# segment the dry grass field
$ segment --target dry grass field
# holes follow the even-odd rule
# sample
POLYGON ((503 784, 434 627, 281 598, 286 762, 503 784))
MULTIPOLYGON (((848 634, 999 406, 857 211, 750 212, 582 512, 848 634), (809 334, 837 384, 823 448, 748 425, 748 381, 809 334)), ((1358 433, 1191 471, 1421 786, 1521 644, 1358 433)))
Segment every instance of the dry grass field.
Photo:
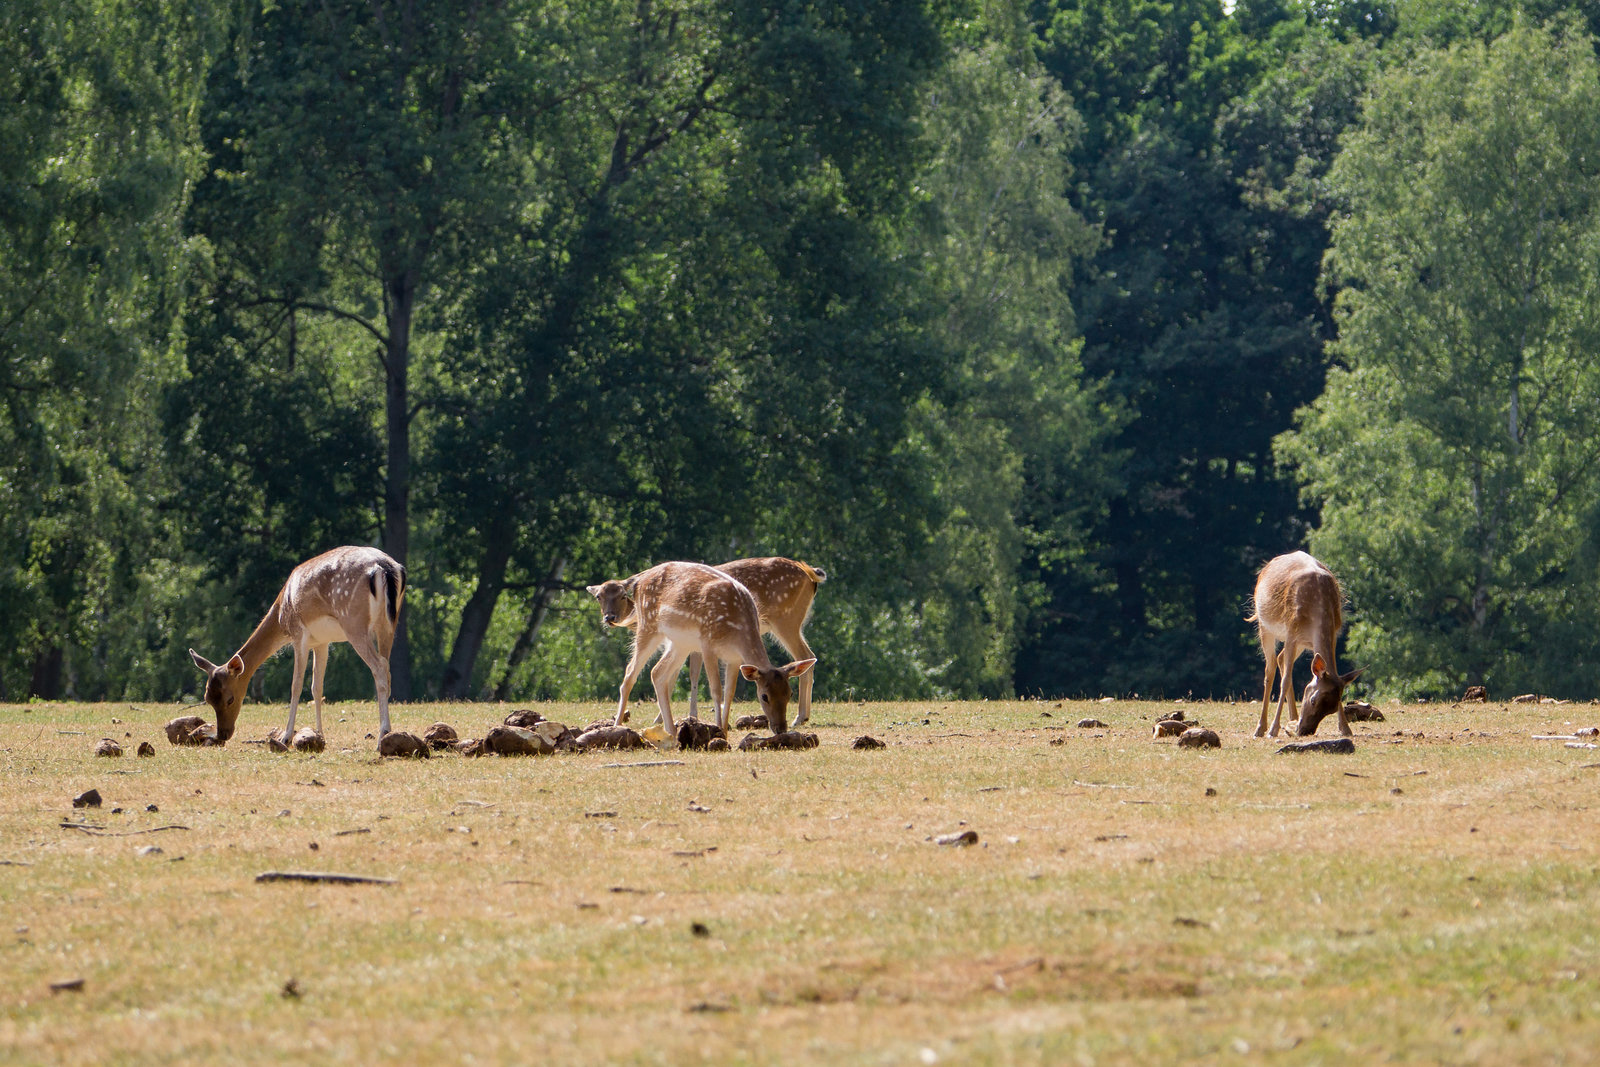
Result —
MULTIPOLYGON (((323 755, 275 755, 246 741, 282 724, 283 707, 247 705, 235 740, 220 750, 168 746, 161 724, 189 709, 129 704, 0 706, 0 1061, 23 1063, 1140 1063, 1587 1063, 1600 1054, 1600 853, 1594 816, 1600 752, 1533 737, 1600 723, 1600 707, 1566 704, 1384 705, 1387 722, 1355 725, 1355 755, 1276 755, 1282 741, 1251 738, 1257 710, 1246 704, 1185 704, 1185 711, 1222 734, 1222 749, 1196 752, 1150 736, 1153 721, 1172 704, 1038 702, 817 705, 818 750, 768 753, 563 753, 553 757, 378 760, 371 703, 333 705, 323 755), (390 885, 257 882, 263 871, 339 872, 394 879, 390 885), (980 839, 970 848, 935 844, 934 837, 970 828, 980 839), (91 754, 102 735, 124 742, 120 760, 91 754), (70 798, 94 786, 104 806, 74 810, 70 798), (878 752, 850 747, 864 733, 887 742, 878 752)), ((415 704, 395 708, 396 728, 419 732, 437 718, 478 737, 511 707, 415 704)), ((577 724, 604 714, 600 704, 541 706, 546 716, 577 724)))

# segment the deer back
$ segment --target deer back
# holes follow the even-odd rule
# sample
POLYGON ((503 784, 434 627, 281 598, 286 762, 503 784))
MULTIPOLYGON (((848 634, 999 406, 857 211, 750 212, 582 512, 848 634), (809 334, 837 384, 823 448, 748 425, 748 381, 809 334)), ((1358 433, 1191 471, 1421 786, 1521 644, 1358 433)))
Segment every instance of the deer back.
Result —
POLYGON ((670 562, 655 566, 629 580, 641 640, 646 634, 661 633, 674 642, 684 641, 716 652, 721 659, 770 667, 761 638, 760 615, 754 596, 739 581, 714 568, 698 563, 670 562))
POLYGON ((796 626, 802 624, 810 612, 818 585, 827 579, 826 572, 802 562, 782 557, 767 557, 735 560, 715 568, 735 579, 747 588, 755 599, 762 623, 767 626, 774 620, 796 626))
POLYGON ((1306 637, 1319 636, 1331 642, 1342 626, 1342 589, 1330 569, 1304 551, 1277 556, 1264 566, 1258 576, 1255 592, 1255 619, 1267 632, 1280 635, 1289 634, 1306 637))

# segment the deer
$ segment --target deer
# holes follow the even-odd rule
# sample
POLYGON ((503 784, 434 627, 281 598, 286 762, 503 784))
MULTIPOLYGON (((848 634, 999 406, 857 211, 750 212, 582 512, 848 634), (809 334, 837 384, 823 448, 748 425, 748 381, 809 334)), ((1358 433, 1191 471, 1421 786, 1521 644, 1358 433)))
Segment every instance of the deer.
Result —
MULTIPOLYGON (((736 560, 717 565, 716 569, 736 579, 750 591, 757 604, 762 632, 772 634, 793 659, 817 659, 803 636, 802 629, 809 617, 818 586, 829 578, 825 570, 800 561, 779 556, 736 560)), ((796 728, 808 722, 815 672, 801 674, 798 681, 798 713, 794 723, 796 728)), ((689 658, 689 718, 695 718, 699 675, 702 667, 702 655, 693 651, 689 658)), ((735 694, 730 664, 724 664, 722 682, 730 707, 735 694)))
POLYGON ((288 717, 283 736, 286 745, 293 736, 308 654, 313 662, 312 690, 318 734, 322 733, 322 696, 329 644, 347 641, 373 674, 379 715, 379 738, 390 732, 390 654, 405 590, 406 568, 383 552, 370 547, 348 546, 330 550, 295 566, 262 621, 239 650, 222 665, 215 665, 191 648, 188 652, 196 665, 206 675, 205 702, 216 712, 218 741, 226 741, 233 735, 248 683, 260 665, 286 645, 293 645, 294 665, 288 717))
POLYGON ((1291 669, 1301 650, 1312 650, 1312 678, 1304 693, 1295 732, 1299 736, 1311 735, 1325 715, 1336 712, 1341 736, 1351 736, 1343 702, 1343 691, 1366 667, 1342 675, 1338 674, 1334 648, 1342 625, 1342 590, 1331 569, 1307 553, 1300 550, 1270 559, 1259 572, 1254 593, 1254 613, 1245 620, 1256 622, 1265 661, 1264 692, 1260 721, 1254 736, 1278 737, 1285 700, 1292 720, 1296 715, 1291 669), (1274 679, 1280 673, 1277 712, 1268 731, 1267 720, 1274 679), (1282 642, 1282 651, 1275 654, 1277 642, 1282 642))
MULTIPOLYGON (((634 646, 621 686, 614 724, 624 723, 631 690, 644 664, 661 648, 662 656, 650 672, 667 737, 676 736, 670 705, 670 688, 686 658, 697 650, 706 662, 738 663, 741 676, 754 683, 773 735, 786 733, 790 679, 804 676, 816 663, 814 656, 774 668, 761 637, 760 613, 752 592, 730 575, 704 564, 674 561, 660 564, 627 578, 588 586, 587 590, 599 603, 605 625, 633 629, 634 646)), ((717 671, 707 671, 718 727, 726 732, 732 693, 725 693, 717 671)))

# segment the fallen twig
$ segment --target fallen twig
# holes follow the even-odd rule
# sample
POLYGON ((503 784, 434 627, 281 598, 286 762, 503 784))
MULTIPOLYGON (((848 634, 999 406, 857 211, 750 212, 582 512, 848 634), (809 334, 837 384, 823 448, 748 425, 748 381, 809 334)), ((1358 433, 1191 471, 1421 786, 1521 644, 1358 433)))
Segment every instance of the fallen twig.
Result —
POLYGON ((683 765, 683 760, 663 760, 661 761, 621 762, 608 763, 600 765, 604 768, 647 767, 683 765))
POLYGON ((257 875, 255 879, 257 883, 284 881, 323 882, 346 884, 398 884, 397 879, 349 874, 314 872, 288 872, 270 871, 257 875))
POLYGON ((63 828, 76 829, 94 836, 132 836, 169 830, 190 830, 187 826, 172 824, 152 828, 130 831, 109 831, 105 827, 79 823, 63 822, 59 825, 63 828))

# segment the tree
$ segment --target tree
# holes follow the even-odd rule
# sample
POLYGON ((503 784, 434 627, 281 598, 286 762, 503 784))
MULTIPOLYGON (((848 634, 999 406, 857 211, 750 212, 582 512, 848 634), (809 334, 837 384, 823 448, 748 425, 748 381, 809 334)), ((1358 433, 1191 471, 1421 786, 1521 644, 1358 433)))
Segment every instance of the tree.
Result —
POLYGON ((1261 561, 1296 544, 1308 517, 1297 508, 1294 484, 1277 470, 1270 441, 1320 389, 1329 319, 1316 288, 1327 204, 1315 181, 1334 149, 1340 95, 1357 91, 1340 48, 1323 45, 1317 58, 1334 58, 1333 76, 1309 61, 1322 39, 1292 7, 1270 3, 1243 5, 1233 18, 1212 2, 1121 0, 1111 4, 1053 4, 1041 13, 1044 63, 1070 92, 1088 128, 1074 161, 1072 200, 1106 237, 1073 289, 1086 369, 1125 413, 1113 442, 1117 487, 1072 565, 1039 568, 1044 603, 1019 657, 1018 685, 1039 692, 1226 692, 1251 686, 1259 668, 1239 610, 1261 561))
MULTIPOLYGON (((445 695, 475 693, 481 653, 501 594, 517 587, 533 590, 529 620, 540 619, 555 561, 598 580, 660 558, 720 559, 765 552, 803 554, 819 545, 877 556, 894 552, 898 528, 918 525, 896 474, 907 410, 942 374, 941 364, 911 343, 908 269, 891 258, 888 241, 918 155, 912 122, 917 89, 943 54, 935 12, 901 4, 856 1, 774 11, 760 5, 597 8, 585 13, 586 64, 549 89, 563 100, 560 123, 543 128, 530 158, 527 220, 473 277, 437 403, 441 547, 469 588, 444 674, 445 695)), ((845 586, 865 573, 846 566, 845 586)))
POLYGON ((1349 206, 1336 220, 1327 281, 1338 288, 1340 370, 1279 446, 1279 455, 1297 464, 1308 496, 1323 508, 1311 545, 1345 580, 1357 607, 1349 641, 1357 655, 1381 666, 1381 685, 1400 693, 1458 691, 1462 684, 1486 684, 1496 691, 1538 686, 1593 693, 1600 676, 1591 641, 1572 632, 1593 624, 1594 539, 1600 448, 1592 430, 1600 411, 1600 371, 1591 355, 1600 343, 1600 139, 1600 82, 1591 41, 1582 32, 1543 30, 1522 23, 1492 43, 1464 42, 1384 74, 1330 178, 1349 206))
POLYGON ((170 353, 184 269, 194 249, 179 225, 199 164, 195 119, 207 69, 222 39, 221 18, 177 4, 79 0, 48 4, 19 0, 0 12, 0 255, 0 650, 0 699, 13 690, 55 698, 67 690, 92 695, 119 691, 128 677, 150 677, 145 658, 165 640, 158 627, 167 607, 151 603, 173 591, 159 572, 175 551, 172 526, 148 505, 164 488, 152 419, 159 387, 176 373, 170 353))
POLYGON ((910 254, 923 264, 924 297, 936 308, 937 339, 952 350, 957 369, 947 386, 923 401, 914 427, 913 446, 928 457, 937 510, 928 548, 902 608, 928 683, 938 692, 967 696, 1012 696, 1018 646, 1035 607, 1037 571, 1072 558, 1109 492, 1105 444, 1116 424, 1092 383, 1085 383, 1069 291, 1075 272, 1100 240, 1062 194, 1070 178, 1069 154, 1081 127, 1066 97, 1033 59, 1019 11, 993 3, 986 12, 985 33, 959 45, 928 93, 923 117, 931 156, 919 184, 927 193, 920 226, 910 234, 910 254))
MULTIPOLYGON (((540 91, 548 73, 572 62, 560 49, 573 41, 562 32, 533 49, 522 44, 538 12, 526 4, 419 5, 403 1, 323 3, 294 0, 255 7, 237 46, 212 83, 205 140, 216 161, 197 221, 219 250, 218 285, 195 314, 258 312, 255 334, 285 347, 292 366, 302 320, 326 315, 351 328, 376 367, 384 399, 381 538, 382 546, 401 563, 408 561, 412 534, 413 424, 424 402, 413 392, 414 363, 431 348, 417 341, 431 307, 452 303, 461 277, 494 246, 521 205, 527 130, 561 107, 560 97, 540 91)), ((404 617, 392 657, 394 695, 407 700, 411 689, 409 643, 404 617)), ((230 421, 229 413, 210 409, 199 416, 230 421)), ((318 487, 305 484, 295 492, 309 498, 318 487)))

